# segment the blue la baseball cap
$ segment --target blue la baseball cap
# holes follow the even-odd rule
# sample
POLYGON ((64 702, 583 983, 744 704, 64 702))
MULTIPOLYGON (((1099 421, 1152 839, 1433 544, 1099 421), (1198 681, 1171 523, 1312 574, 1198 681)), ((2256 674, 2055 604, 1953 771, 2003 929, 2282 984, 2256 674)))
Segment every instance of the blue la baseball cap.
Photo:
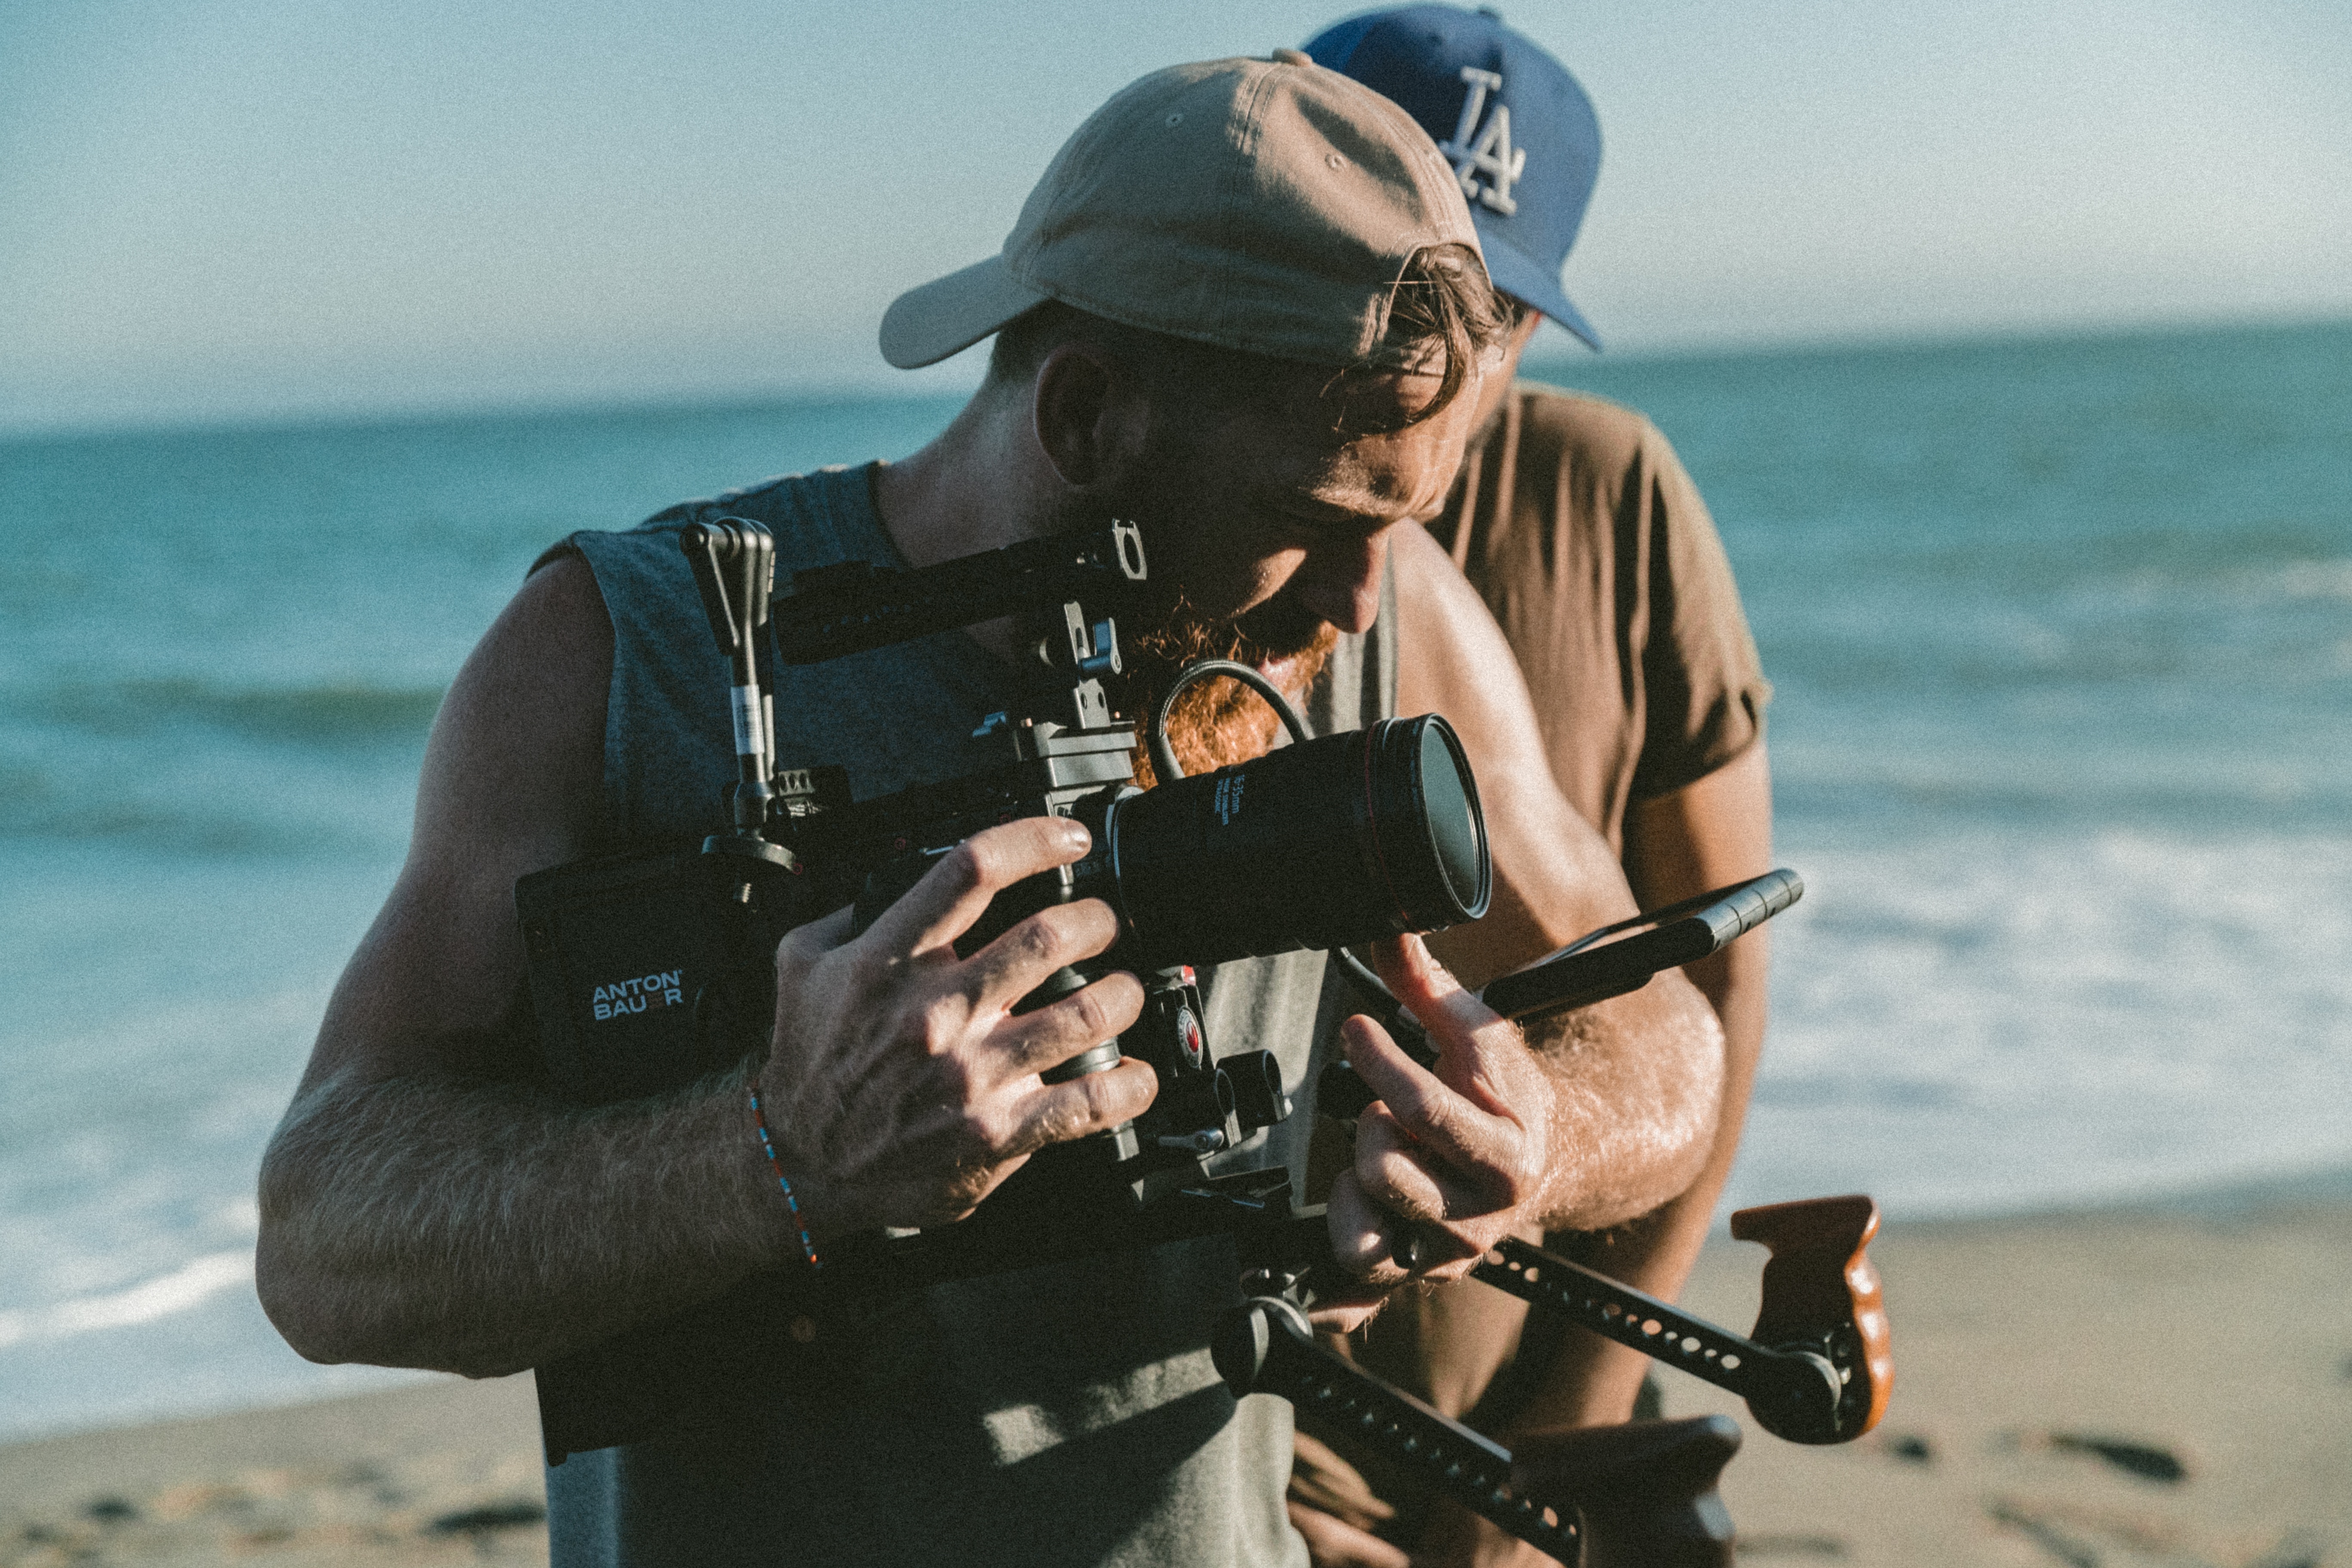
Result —
POLYGON ((1419 5, 1366 14, 1337 24, 1307 43, 1304 51, 1318 64, 1360 81, 1401 106, 1424 128, 1457 173, 1477 229, 1489 276, 1496 287, 1528 303, 1598 350, 1599 336, 1560 289, 1559 277, 1591 198, 1601 158, 1600 127, 1589 97, 1568 70, 1541 47, 1504 26, 1496 14, 1442 5, 1419 5))

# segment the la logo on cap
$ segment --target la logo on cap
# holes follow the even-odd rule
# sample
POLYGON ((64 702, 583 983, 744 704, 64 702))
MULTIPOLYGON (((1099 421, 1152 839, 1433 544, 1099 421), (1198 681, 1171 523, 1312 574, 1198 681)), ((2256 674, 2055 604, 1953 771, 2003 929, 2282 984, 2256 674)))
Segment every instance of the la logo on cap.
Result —
POLYGON ((1509 108, 1497 99, 1479 124, 1490 94, 1498 95, 1503 85, 1501 74, 1467 66, 1461 68, 1460 76, 1467 89, 1454 137, 1438 147, 1453 164, 1465 197, 1475 201, 1506 216, 1513 216, 1517 208, 1510 195, 1510 186, 1523 176, 1527 152, 1512 147, 1509 108))

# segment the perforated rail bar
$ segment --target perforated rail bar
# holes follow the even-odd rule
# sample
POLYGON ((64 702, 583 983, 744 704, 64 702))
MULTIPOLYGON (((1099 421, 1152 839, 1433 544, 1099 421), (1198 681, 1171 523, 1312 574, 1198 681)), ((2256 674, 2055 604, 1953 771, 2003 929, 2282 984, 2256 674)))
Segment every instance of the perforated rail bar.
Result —
POLYGON ((1390 1387, 1315 1342, 1304 1319, 1290 1302, 1261 1296, 1230 1310, 1220 1323, 1212 1351, 1218 1370, 1236 1394, 1273 1393, 1335 1425, 1353 1427, 1360 1439, 1421 1473, 1432 1485, 1517 1538, 1571 1566, 1580 1562, 1580 1532, 1572 1508, 1558 1511, 1512 1491, 1513 1458, 1508 1451, 1402 1392, 1390 1387))
POLYGON ((1864 1250, 1879 1224, 1875 1204, 1857 1194, 1746 1210, 1732 1216, 1734 1237, 1765 1242, 1776 1253, 1766 1268, 1756 1339, 1735 1334, 1620 1282, 1517 1238, 1507 1238, 1473 1270, 1473 1277, 1741 1396, 1764 1429, 1789 1441, 1816 1445, 1851 1441, 1871 1429, 1885 1412, 1894 1372, 1876 1275, 1864 1250))
POLYGON ((1474 1278, 1560 1313, 1591 1331, 1689 1373, 1746 1399, 1767 1428, 1785 1436, 1784 1425, 1810 1430, 1833 1421, 1839 1391, 1835 1371, 1819 1355, 1780 1353, 1685 1313, 1654 1298, 1516 1238, 1507 1238, 1474 1272, 1474 1278))

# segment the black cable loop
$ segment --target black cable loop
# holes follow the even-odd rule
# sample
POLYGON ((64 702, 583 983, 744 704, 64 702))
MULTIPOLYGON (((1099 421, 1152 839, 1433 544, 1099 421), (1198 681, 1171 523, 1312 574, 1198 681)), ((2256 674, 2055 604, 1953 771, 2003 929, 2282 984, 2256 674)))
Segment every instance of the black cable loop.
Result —
POLYGON ((1160 782, 1168 783, 1186 777, 1167 737, 1166 727, 1176 700, 1183 690, 1201 680, 1220 675, 1235 679, 1257 692, 1275 710, 1294 743, 1304 743, 1309 739, 1303 721, 1280 689, 1255 667, 1231 660, 1203 659, 1186 667, 1172 681, 1156 713, 1149 738, 1150 755, 1160 782))

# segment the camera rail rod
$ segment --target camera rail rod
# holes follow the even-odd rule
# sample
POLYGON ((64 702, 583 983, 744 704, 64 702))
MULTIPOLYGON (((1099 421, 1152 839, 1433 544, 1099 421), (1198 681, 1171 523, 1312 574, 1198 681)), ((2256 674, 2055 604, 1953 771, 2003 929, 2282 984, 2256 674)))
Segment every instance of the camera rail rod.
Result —
POLYGON ((1478 994, 1482 1002, 1514 1021, 1590 1005, 1639 989, 1661 970, 1680 967, 1707 956, 1798 902, 1805 889, 1798 872, 1785 868, 1598 929, 1541 960, 1487 983, 1478 994), (1642 925, 1652 929, 1612 942, 1603 940, 1642 925))
MULTIPOLYGON (((1681 967, 1717 952, 1800 900, 1805 887, 1798 872, 1785 868, 1598 929, 1544 958, 1487 983, 1476 994, 1481 1002, 1514 1022, 1594 1004, 1640 989, 1661 970, 1681 967), (1612 942, 1603 940, 1643 924, 1652 928, 1612 942)), ((1407 1053, 1424 1067, 1434 1067, 1438 1055, 1421 1026, 1362 962, 1344 951, 1333 951, 1335 964, 1358 990, 1369 1011, 1407 1053)), ((1377 1097, 1344 1058, 1328 1062, 1318 1082, 1316 1110, 1343 1121, 1352 1120, 1377 1097)))
POLYGON ((1147 579, 1147 568, 1140 530, 1132 523, 1115 520, 1097 528, 1049 536, 920 568, 898 570, 857 560, 793 573, 791 591, 773 595, 772 615, 779 656, 788 665, 812 664, 1065 601, 1121 595, 1147 579))

